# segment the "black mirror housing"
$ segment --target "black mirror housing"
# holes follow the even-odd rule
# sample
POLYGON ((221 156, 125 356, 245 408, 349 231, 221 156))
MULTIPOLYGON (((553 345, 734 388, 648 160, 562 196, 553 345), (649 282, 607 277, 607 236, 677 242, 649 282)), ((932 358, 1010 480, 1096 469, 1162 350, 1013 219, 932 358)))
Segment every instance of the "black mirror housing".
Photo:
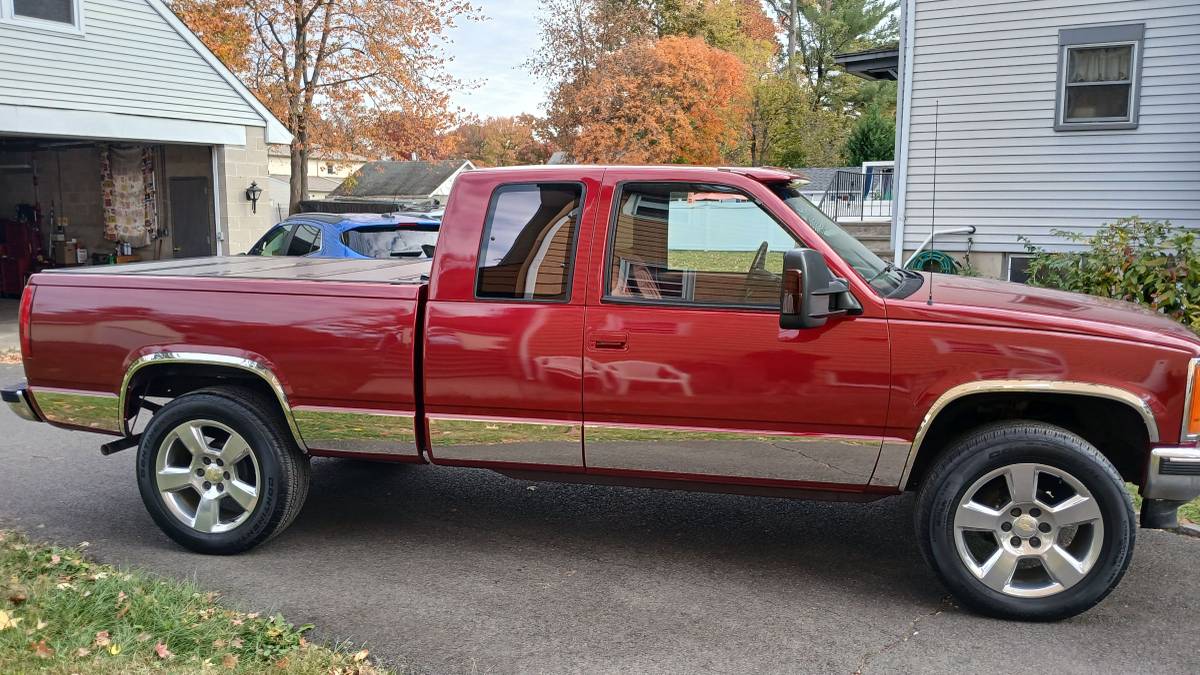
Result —
POLYGON ((813 249, 797 248, 784 253, 784 274, 781 292, 781 302, 780 327, 786 329, 818 328, 824 325, 830 317, 844 315, 858 305, 849 292, 849 285, 846 280, 834 276, 821 253, 813 249))

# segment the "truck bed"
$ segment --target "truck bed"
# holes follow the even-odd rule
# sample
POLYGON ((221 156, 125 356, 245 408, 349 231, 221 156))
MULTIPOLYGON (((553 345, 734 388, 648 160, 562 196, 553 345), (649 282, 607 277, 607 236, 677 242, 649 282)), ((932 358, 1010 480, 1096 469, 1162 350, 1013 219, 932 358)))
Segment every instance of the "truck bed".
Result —
POLYGON ((50 270, 45 274, 183 277, 222 277, 288 280, 401 284, 420 284, 427 278, 431 265, 430 259, 400 258, 394 260, 240 256, 229 256, 145 262, 118 266, 101 265, 50 270))
POLYGON ((184 364, 200 355, 220 355, 259 365, 276 376, 294 415, 299 436, 310 451, 365 451, 341 436, 342 429, 374 425, 381 447, 364 450, 416 457, 416 398, 415 367, 421 332, 418 320, 430 260, 366 260, 238 256, 74 268, 36 274, 31 281, 30 352, 23 358, 30 389, 36 402, 71 401, 48 419, 61 425, 121 433, 121 417, 133 411, 117 409, 124 381, 148 359, 173 359, 184 364), (70 412, 83 405, 103 413, 87 419, 70 412))

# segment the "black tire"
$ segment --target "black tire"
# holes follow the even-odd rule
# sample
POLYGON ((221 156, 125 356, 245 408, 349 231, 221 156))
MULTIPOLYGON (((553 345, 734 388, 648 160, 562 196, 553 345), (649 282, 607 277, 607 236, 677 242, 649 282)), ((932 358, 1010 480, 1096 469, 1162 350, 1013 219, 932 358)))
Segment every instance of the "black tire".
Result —
POLYGON ((274 537, 286 529, 299 513, 307 494, 310 477, 309 458, 299 450, 275 401, 250 390, 233 387, 221 387, 202 390, 182 396, 168 403, 152 417, 140 440, 136 464, 138 485, 145 506, 159 527, 177 543, 198 553, 227 555, 245 551, 274 537), (195 420, 211 420, 224 425, 240 434, 247 442, 257 462, 258 500, 243 521, 227 532, 201 532, 182 522, 168 507, 156 484, 156 463, 164 438, 180 425, 195 420))
POLYGON ((1080 614, 1103 600, 1118 585, 1132 558, 1136 528, 1133 506, 1122 479, 1114 467, 1095 447, 1077 435, 1053 425, 1033 421, 1009 421, 981 427, 959 439, 941 456, 926 477, 918 495, 915 516, 916 531, 924 556, 950 592, 968 607, 980 613, 1000 618, 1039 621, 1059 620, 1080 614), (1027 463, 1040 464, 1065 472, 1081 483, 1093 496, 1103 525, 1099 556, 1085 576, 1069 587, 1044 597, 1019 597, 992 589, 968 569, 955 544, 954 515, 969 489, 992 471, 1027 463))

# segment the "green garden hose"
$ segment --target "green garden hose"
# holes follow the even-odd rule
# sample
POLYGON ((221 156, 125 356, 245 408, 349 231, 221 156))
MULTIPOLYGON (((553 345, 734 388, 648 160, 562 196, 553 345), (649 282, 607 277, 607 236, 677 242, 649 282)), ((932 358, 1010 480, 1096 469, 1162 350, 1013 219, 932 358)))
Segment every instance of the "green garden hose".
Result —
POLYGON ((960 263, 948 254, 938 250, 924 250, 917 254, 906 267, 911 270, 930 271, 946 274, 958 274, 960 270, 960 263))

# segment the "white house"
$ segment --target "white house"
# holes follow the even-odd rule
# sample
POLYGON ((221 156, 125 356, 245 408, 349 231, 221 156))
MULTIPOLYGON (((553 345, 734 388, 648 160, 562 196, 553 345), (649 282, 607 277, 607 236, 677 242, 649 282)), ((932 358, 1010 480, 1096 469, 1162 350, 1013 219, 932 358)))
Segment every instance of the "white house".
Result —
POLYGON ((62 254, 56 234, 91 253, 107 254, 127 242, 142 259, 244 252, 273 222, 271 212, 249 199, 251 185, 265 189, 268 182, 267 143, 291 143, 288 131, 160 0, 0 0, 0 177, 0 217, 39 221, 25 224, 47 254, 62 254))
MULTIPOLYGON (((904 0, 900 48, 841 56, 848 71, 874 80, 899 76, 895 203, 891 240, 897 258, 915 249, 932 231, 971 225, 978 229, 971 242, 973 264, 985 274, 1004 277, 1025 252, 1020 235, 1049 250, 1069 248, 1052 229, 1089 233, 1102 224, 1130 215, 1169 220, 1176 226, 1200 227, 1200 3, 1195 0, 1132 0, 1105 2, 1078 0, 904 0)), ((953 252, 967 249, 966 236, 937 239, 936 248, 953 252)))

